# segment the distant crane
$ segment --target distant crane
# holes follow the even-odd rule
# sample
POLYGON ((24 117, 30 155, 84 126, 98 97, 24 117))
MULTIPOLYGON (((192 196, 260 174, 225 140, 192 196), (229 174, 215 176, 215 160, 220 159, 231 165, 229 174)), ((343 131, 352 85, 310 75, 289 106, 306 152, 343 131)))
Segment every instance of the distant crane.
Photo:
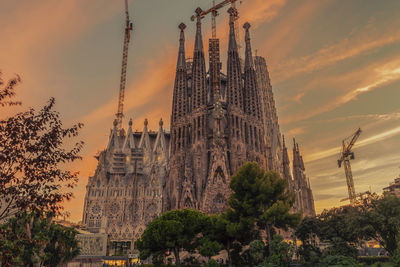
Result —
POLYGON ((128 4, 128 0, 125 0, 125 9, 126 21, 124 39, 123 51, 122 64, 120 82, 119 96, 118 103, 118 110, 116 114, 117 128, 120 131, 122 128, 123 111, 126 80, 127 63, 128 55, 128 48, 130 40, 131 31, 133 31, 133 26, 130 20, 129 15, 128 4))
MULTIPOLYGON (((236 6, 236 1, 239 1, 237 0, 225 0, 220 3, 216 5, 214 0, 212 1, 213 5, 210 9, 203 11, 200 14, 200 19, 204 18, 207 14, 211 13, 212 15, 212 38, 215 39, 216 37, 216 16, 218 16, 218 12, 217 10, 225 6, 230 3, 234 9, 236 6)), ((197 14, 191 16, 191 21, 195 20, 197 16, 197 14)), ((237 21, 239 17, 238 18, 238 13, 235 17, 235 21, 237 21)), ((238 32, 236 29, 235 33, 238 40, 238 32)), ((238 27, 235 22, 235 29, 239 28, 238 27)), ((241 0, 240 3, 242 2, 241 0)))
MULTIPOLYGON (((356 199, 357 197, 359 198, 361 202, 365 200, 366 199, 371 195, 371 191, 369 191, 371 190, 360 193, 355 194, 356 199), (366 196, 368 197, 363 197, 366 196)), ((341 202, 345 201, 350 200, 349 196, 348 198, 345 198, 340 200, 341 202)))
POLYGON ((343 163, 345 171, 346 178, 348 190, 349 198, 351 204, 355 204, 357 195, 356 196, 353 178, 351 169, 350 160, 354 158, 354 154, 351 150, 361 133, 361 129, 359 128, 353 135, 347 138, 342 141, 342 150, 341 157, 337 160, 339 169, 343 163), (348 143, 347 140, 351 140, 348 143))

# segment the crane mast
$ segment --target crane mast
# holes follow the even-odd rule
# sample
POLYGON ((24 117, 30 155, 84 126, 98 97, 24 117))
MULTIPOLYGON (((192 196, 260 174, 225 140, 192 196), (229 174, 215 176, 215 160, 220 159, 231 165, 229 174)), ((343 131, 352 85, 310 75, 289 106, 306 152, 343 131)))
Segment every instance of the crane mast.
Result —
POLYGON ((350 160, 354 158, 354 154, 351 150, 361 133, 361 129, 359 128, 353 135, 348 138, 344 139, 342 142, 342 151, 341 156, 338 160, 338 167, 340 168, 343 162, 345 172, 347 185, 348 189, 349 199, 351 204, 355 204, 356 202, 356 198, 357 196, 355 192, 354 182, 351 169, 350 160), (347 141, 348 139, 352 139, 348 142, 347 141))
POLYGON ((126 81, 127 62, 128 56, 128 50, 130 39, 130 34, 133 29, 132 24, 129 17, 128 4, 128 0, 125 0, 125 9, 126 21, 124 39, 123 50, 122 65, 121 69, 120 86, 119 93, 118 106, 118 110, 116 114, 117 128, 119 130, 121 130, 122 126, 123 112, 124 100, 126 81))

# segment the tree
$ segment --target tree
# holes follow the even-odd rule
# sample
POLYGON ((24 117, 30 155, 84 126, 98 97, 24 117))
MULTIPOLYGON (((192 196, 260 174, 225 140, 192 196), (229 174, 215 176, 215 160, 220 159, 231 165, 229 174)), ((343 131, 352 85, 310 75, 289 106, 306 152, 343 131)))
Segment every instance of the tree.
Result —
POLYGON ((252 240, 254 241, 250 242, 248 251, 249 257, 248 264, 250 264, 250 266, 255 266, 259 264, 264 261, 265 255, 265 245, 263 241, 259 240, 252 240))
POLYGON ((211 259, 211 257, 218 255, 218 254, 222 249, 223 248, 221 244, 220 244, 216 241, 211 241, 209 238, 205 237, 200 240, 200 245, 198 249, 199 252, 202 256, 207 257, 208 257, 209 262, 211 259))
POLYGON ((303 243, 299 250, 300 257, 304 264, 315 263, 319 261, 322 255, 341 256, 356 258, 357 254, 357 248, 366 240, 370 239, 372 231, 365 213, 366 209, 363 205, 357 206, 345 206, 328 210, 324 210, 321 214, 314 218, 304 218, 296 230, 296 235, 303 243), (316 243, 316 239, 328 243, 329 247, 325 249, 321 252, 316 243))
POLYGON ((168 250, 173 251, 177 265, 180 265, 180 251, 183 250, 190 252, 194 251, 198 245, 198 239, 202 237, 202 232, 207 224, 207 216, 199 211, 187 209, 182 210, 175 210, 166 212, 151 222, 147 227, 140 238, 136 241, 135 245, 140 252, 140 259, 146 259, 151 255, 164 253, 168 250))
MULTIPOLYGON (((67 139, 77 137, 79 129, 84 125, 79 123, 69 128, 63 128, 59 113, 54 110, 55 100, 51 97, 47 104, 37 112, 33 108, 10 117, 0 119, 0 222, 9 221, 0 228, 0 246, 2 266, 13 266, 18 263, 46 262, 47 265, 63 261, 76 253, 73 249, 75 233, 52 223, 48 215, 44 220, 43 213, 54 215, 59 214, 62 209, 62 202, 72 197, 71 189, 76 185, 78 173, 74 173, 65 169, 62 165, 80 159, 79 153, 84 142, 77 142, 68 149, 64 147, 67 139)), ((20 102, 9 100, 15 96, 15 88, 22 80, 17 76, 6 83, 0 78, 0 108, 21 104, 20 102)))
POLYGON ((302 219, 301 223, 297 226, 295 234, 297 238, 301 240, 303 244, 311 244, 315 246, 315 241, 316 237, 320 234, 321 222, 318 217, 307 217, 302 219))
POLYGON ((340 255, 328 255, 322 259, 319 266, 324 267, 360 267, 364 265, 358 263, 354 258, 346 256, 340 255))
POLYGON ((11 79, 6 83, 5 84, 3 80, 1 77, 2 74, 0 70, 0 107, 10 106, 15 105, 19 105, 22 103, 18 101, 10 101, 9 99, 15 96, 15 86, 22 81, 19 75, 11 79))
POLYGON ((218 252, 223 249, 227 251, 228 257, 227 262, 229 265, 232 261, 231 256, 233 250, 237 250, 241 246, 249 244, 252 239, 256 237, 256 235, 253 230, 254 226, 254 220, 251 218, 247 218, 241 217, 231 209, 227 209, 224 213, 209 216, 209 222, 207 227, 203 230, 203 235, 210 240, 218 242, 221 245, 218 252))
POLYGON ((230 187, 233 191, 229 201, 231 208, 242 217, 250 217, 254 219, 258 227, 265 230, 268 240, 269 251, 271 254, 271 246, 273 231, 273 227, 280 228, 286 230, 290 227, 295 227, 300 221, 301 215, 297 213, 293 214, 289 212, 294 203, 294 195, 288 189, 287 181, 274 172, 265 172, 258 164, 254 163, 247 163, 240 168, 236 175, 232 177, 230 187))
POLYGON ((1 226, 1 230, 0 239, 3 245, 0 251, 1 266, 57 266, 62 263, 68 262, 79 254, 78 242, 75 237, 77 233, 75 229, 56 224, 52 220, 53 217, 51 213, 35 213, 23 213, 9 219, 6 223, 1 226))
POLYGON ((357 255, 357 247, 363 244, 365 240, 368 240, 371 233, 371 228, 364 213, 365 207, 360 205, 361 206, 344 206, 323 211, 318 217, 320 221, 320 227, 318 236, 321 241, 326 241, 330 243, 330 247, 325 252, 324 254, 349 256, 355 258, 357 255))
MULTIPOLYGON (((79 130, 83 125, 79 123, 69 128, 63 128, 59 113, 53 110, 55 101, 52 97, 47 104, 38 112, 31 108, 27 111, 19 113, 11 117, 0 120, 0 196, 0 222, 16 211, 36 212, 46 210, 57 212, 63 208, 59 204, 65 200, 69 200, 72 196, 70 189, 76 185, 77 179, 77 173, 62 169, 60 165, 72 162, 80 158, 79 154, 84 142, 78 142, 69 149, 64 147, 65 139, 77 136, 79 130)), ((15 87, 20 81, 20 77, 11 80, 3 87, 4 83, 0 78, 0 107, 19 104, 8 100, 15 96, 15 87)))
POLYGON ((378 241, 388 252, 391 256, 395 255, 400 258, 397 254, 400 254, 400 198, 390 195, 386 195, 380 198, 371 199, 370 203, 369 208, 366 214, 366 218, 368 223, 373 230, 370 236, 374 239, 378 241))

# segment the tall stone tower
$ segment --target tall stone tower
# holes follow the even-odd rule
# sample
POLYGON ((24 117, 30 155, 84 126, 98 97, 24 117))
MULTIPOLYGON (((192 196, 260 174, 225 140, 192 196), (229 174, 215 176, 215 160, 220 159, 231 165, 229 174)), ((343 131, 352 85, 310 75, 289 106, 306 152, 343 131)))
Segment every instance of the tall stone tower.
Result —
POLYGON ((269 171, 270 169, 279 173, 284 177, 288 177, 284 172, 283 167, 284 165, 282 152, 282 145, 281 141, 282 139, 278 119, 272 87, 270 78, 266 62, 264 58, 260 56, 256 56, 254 61, 257 77, 257 82, 258 84, 262 107, 263 117, 264 126, 266 131, 265 138, 267 153, 268 162, 267 163, 269 171))
POLYGON ((311 217, 315 216, 315 212, 314 201, 312 191, 310 185, 309 179, 305 176, 305 168, 304 164, 303 159, 300 153, 299 146, 293 138, 294 145, 293 143, 293 170, 294 186, 294 190, 296 194, 296 200, 295 209, 303 212, 303 217, 311 217))
POLYGON ((201 210, 207 213, 215 213, 223 211, 227 206, 227 199, 230 193, 229 185, 231 177, 244 162, 255 161, 267 169, 267 152, 264 121, 264 114, 257 84, 257 76, 253 60, 250 37, 250 23, 244 24, 246 45, 244 74, 242 70, 235 35, 234 18, 237 11, 231 7, 228 11, 230 16, 229 23, 229 38, 227 70, 226 75, 221 71, 219 40, 215 38, 209 40, 210 62, 209 72, 206 71, 205 58, 201 28, 201 11, 200 7, 196 11, 197 16, 194 52, 191 68, 186 67, 184 36, 185 24, 180 24, 180 39, 171 117, 171 144, 170 171, 165 183, 163 203, 164 210, 184 208, 192 208, 201 210))

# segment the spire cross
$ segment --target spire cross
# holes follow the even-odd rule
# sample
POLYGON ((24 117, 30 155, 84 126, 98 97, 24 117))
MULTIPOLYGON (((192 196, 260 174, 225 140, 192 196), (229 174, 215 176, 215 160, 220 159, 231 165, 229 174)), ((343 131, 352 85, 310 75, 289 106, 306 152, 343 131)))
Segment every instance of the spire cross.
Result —
POLYGON ((249 30, 251 26, 250 23, 246 22, 243 26, 243 27, 245 30, 245 37, 246 49, 245 68, 246 69, 254 68, 253 59, 251 50, 250 35, 249 30))
POLYGON ((250 23, 246 22, 243 26, 243 27, 247 32, 249 30, 251 26, 250 23))
POLYGON ((185 30, 186 26, 184 23, 180 23, 178 27, 181 31, 182 32, 185 30))
POLYGON ((199 7, 195 10, 197 21, 197 23, 201 23, 202 15, 203 10, 199 7))
POLYGON ((236 8, 230 7, 227 12, 230 14, 230 22, 232 23, 234 22, 235 16, 239 15, 238 14, 238 12, 236 8))

